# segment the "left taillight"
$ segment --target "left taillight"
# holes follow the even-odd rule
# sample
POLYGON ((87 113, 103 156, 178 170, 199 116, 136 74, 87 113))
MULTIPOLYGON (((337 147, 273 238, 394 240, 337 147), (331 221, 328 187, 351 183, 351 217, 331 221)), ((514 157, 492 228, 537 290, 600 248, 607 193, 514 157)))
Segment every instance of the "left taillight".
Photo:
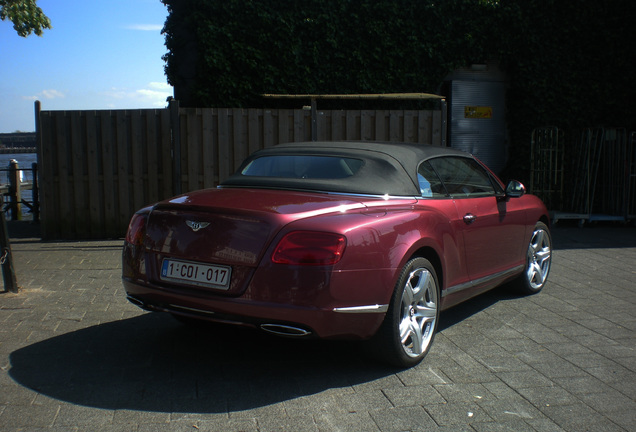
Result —
POLYGON ((127 233, 125 238, 126 242, 135 246, 139 246, 143 244, 143 239, 145 235, 146 227, 146 223, 148 215, 147 213, 136 213, 132 217, 128 227, 127 233))
POLYGON ((288 234, 283 237, 278 244, 272 256, 272 261, 277 264, 300 265, 332 265, 337 263, 342 258, 346 245, 346 237, 340 234, 308 231, 296 231, 288 234))

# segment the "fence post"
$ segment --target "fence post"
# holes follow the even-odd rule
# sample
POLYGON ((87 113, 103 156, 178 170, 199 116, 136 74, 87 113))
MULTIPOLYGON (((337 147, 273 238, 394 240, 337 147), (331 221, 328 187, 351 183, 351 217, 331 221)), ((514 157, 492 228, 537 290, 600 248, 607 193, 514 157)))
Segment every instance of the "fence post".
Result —
POLYGON ((5 292, 12 292, 17 293, 19 289, 12 261, 12 257, 10 244, 8 236, 7 227, 4 212, 0 210, 0 216, 1 220, 0 225, 0 264, 2 268, 3 279, 4 281, 5 292))
POLYGON ((40 219, 39 191, 38 174, 38 163, 32 163, 32 194, 33 206, 32 210, 33 214, 33 222, 38 223, 40 219))
POLYGON ((21 174, 18 166, 18 162, 14 159, 11 159, 9 166, 9 186, 10 202, 11 216, 12 220, 22 220, 21 209, 21 174))

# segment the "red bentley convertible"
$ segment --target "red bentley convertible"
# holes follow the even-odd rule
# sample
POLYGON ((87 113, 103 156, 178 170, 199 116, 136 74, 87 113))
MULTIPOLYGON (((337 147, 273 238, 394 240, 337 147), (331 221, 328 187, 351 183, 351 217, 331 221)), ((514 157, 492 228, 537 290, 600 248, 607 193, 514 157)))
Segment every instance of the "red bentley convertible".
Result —
POLYGON ((282 336, 365 339, 376 345, 378 354, 397 366, 417 365, 431 347, 441 311, 511 279, 525 294, 538 293, 546 283, 551 264, 551 241, 547 209, 537 197, 525 193, 522 183, 511 181, 506 187, 491 171, 469 154, 448 148, 411 144, 363 142, 316 142, 285 144, 259 151, 247 158, 237 172, 217 188, 188 193, 139 210, 131 220, 123 251, 123 282, 129 300, 144 309, 167 312, 186 320, 198 319, 253 326, 282 336))

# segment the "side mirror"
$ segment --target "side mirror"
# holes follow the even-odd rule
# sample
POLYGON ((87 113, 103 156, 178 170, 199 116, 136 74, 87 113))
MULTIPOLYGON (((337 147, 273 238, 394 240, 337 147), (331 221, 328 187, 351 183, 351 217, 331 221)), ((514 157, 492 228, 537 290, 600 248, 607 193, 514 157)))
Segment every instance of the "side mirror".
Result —
POLYGON ((507 197, 516 198, 523 196, 526 192, 525 186, 520 182, 516 180, 511 180, 508 184, 505 191, 507 197))

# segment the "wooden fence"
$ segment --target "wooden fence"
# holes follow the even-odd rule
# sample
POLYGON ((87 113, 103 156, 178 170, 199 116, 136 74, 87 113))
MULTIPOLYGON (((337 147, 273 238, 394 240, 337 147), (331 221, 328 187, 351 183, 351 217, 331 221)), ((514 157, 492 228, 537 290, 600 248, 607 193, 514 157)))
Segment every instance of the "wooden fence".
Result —
POLYGON ((352 140, 401 141, 441 144, 443 140, 443 118, 440 110, 331 110, 315 111, 283 109, 204 109, 180 108, 174 100, 167 109, 80 111, 41 111, 36 102, 36 124, 39 145, 40 189, 42 234, 44 239, 120 238, 124 235, 130 217, 137 209, 177 194, 203 188, 213 187, 228 177, 251 152, 280 143, 311 140, 313 135, 319 141, 352 140))

